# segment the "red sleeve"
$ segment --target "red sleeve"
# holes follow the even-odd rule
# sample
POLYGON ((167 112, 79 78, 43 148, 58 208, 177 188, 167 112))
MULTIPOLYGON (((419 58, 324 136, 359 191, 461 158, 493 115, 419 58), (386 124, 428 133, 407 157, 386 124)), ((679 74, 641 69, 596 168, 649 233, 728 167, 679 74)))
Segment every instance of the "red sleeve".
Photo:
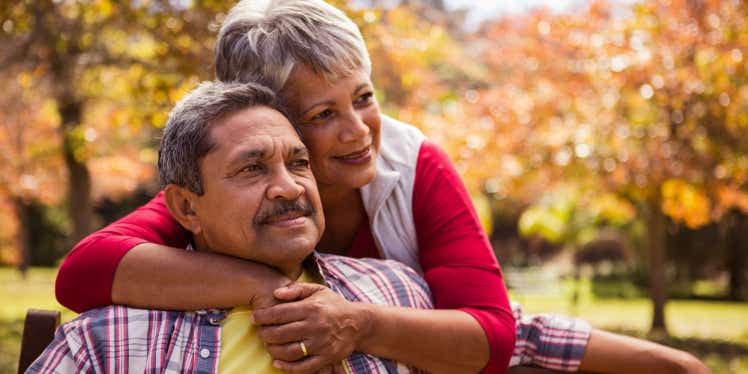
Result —
POLYGON ((88 236, 76 245, 63 262, 57 275, 56 284, 56 297, 61 304, 79 313, 93 308, 112 304, 111 293, 115 271, 121 259, 130 249, 139 244, 147 242, 167 245, 175 247, 185 247, 191 238, 190 233, 183 229, 171 215, 165 204, 162 191, 148 203, 123 218, 88 236))
POLYGON ((419 246, 419 258, 425 278, 431 289, 436 308, 457 309, 467 312, 479 322, 486 334, 490 347, 490 360, 482 372, 487 373, 506 372, 515 342, 515 325, 501 271, 498 263, 478 219, 467 191, 445 152, 433 143, 424 142, 419 152, 413 196, 413 211, 419 246))

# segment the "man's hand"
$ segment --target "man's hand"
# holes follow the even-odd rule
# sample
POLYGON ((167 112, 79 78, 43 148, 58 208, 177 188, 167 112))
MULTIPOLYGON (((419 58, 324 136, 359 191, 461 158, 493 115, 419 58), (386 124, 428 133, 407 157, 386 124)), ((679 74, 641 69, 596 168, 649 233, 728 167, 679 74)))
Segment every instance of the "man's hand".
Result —
POLYGON ((266 343, 268 351, 273 358, 276 367, 287 372, 298 373, 308 373, 328 370, 328 368, 339 366, 340 362, 353 352, 358 342, 367 332, 369 327, 365 316, 366 310, 363 304, 350 302, 321 285, 304 283, 295 283, 289 286, 277 289, 274 293, 275 298, 286 303, 255 311, 252 316, 257 327, 260 338, 266 343), (304 355, 300 342, 304 342, 308 355, 304 355))

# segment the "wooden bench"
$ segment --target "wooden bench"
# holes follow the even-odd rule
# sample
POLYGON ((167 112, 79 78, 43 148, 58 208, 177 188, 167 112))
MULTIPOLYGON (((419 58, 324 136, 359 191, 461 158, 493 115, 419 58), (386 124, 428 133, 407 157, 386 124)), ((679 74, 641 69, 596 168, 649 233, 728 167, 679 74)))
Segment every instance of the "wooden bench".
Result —
POLYGON ((26 314, 23 331, 18 369, 18 373, 24 373, 31 364, 44 350, 49 343, 53 340, 56 329, 60 323, 60 311, 55 311, 45 310, 29 309, 26 314))

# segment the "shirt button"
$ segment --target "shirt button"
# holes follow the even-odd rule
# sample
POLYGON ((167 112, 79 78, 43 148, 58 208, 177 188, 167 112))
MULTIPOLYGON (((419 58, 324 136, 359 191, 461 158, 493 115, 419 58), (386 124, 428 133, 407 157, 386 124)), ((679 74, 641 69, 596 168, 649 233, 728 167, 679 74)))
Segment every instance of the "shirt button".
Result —
POLYGON ((200 352, 200 356, 205 359, 209 357, 210 356, 210 352, 209 349, 206 348, 202 348, 200 352))

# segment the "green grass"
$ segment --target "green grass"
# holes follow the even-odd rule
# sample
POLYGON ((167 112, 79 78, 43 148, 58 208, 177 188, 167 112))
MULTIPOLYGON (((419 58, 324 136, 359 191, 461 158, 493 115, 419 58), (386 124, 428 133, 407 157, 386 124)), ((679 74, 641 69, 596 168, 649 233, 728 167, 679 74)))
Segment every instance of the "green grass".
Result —
POLYGON ((10 301, 0 304, 0 320, 7 320, 23 318, 28 308, 63 310, 63 320, 69 320, 75 316, 74 312, 68 310, 63 307, 56 301, 54 293, 54 281, 56 274, 56 269, 44 268, 33 268, 28 271, 25 278, 21 277, 20 273, 14 269, 5 267, 0 267, 0 297, 4 300, 10 301))
POLYGON ((64 308, 55 300, 53 283, 56 273, 56 269, 40 268, 30 269, 24 280, 19 272, 12 268, 0 267, 0 319, 0 374, 17 372, 17 361, 19 356, 23 322, 26 311, 28 308, 58 310, 63 311, 62 318, 64 322, 74 318, 75 313, 64 308))
MULTIPOLYGON (((748 373, 748 303, 737 303, 679 300, 668 302, 666 311, 667 323, 672 337, 660 339, 663 343, 687 350, 701 358, 717 373, 748 373)), ((644 338, 651 319, 651 305, 647 299, 637 298, 623 300, 594 298, 589 281, 582 281, 578 305, 574 308, 570 302, 573 286, 572 281, 557 282, 548 282, 542 286, 519 294, 511 291, 513 300, 520 302, 527 313, 544 312, 555 312, 575 315, 590 321, 594 326, 644 338)), ((24 280, 14 269, 0 267, 0 351, 0 374, 16 373, 23 319, 27 309, 32 308, 61 310, 63 322, 74 318, 74 313, 62 307, 55 301, 53 287, 55 269, 31 269, 24 280)))
POLYGON ((524 313, 540 313, 553 312, 576 316, 589 321, 594 327, 652 340, 690 352, 701 359, 716 373, 748 373, 748 303, 689 300, 670 300, 666 306, 666 323, 670 337, 647 336, 651 321, 652 305, 648 298, 611 299, 594 297, 590 281, 585 279, 579 283, 579 296, 575 306, 572 300, 574 282, 570 280, 555 282, 547 282, 542 286, 521 292, 510 291, 511 300, 521 303, 524 313))
MULTIPOLYGON (((573 315, 587 320, 595 326, 610 329, 644 332, 648 330, 651 322, 651 302, 645 298, 614 299, 604 298, 596 298, 591 291, 590 280, 581 280, 579 288, 579 298, 575 307, 572 302, 573 281, 566 280, 551 284, 543 288, 521 293, 510 291, 512 300, 519 302, 527 313, 553 312, 573 315)), ((748 345, 748 303, 690 300, 670 300, 666 306, 666 323, 670 334, 675 337, 685 337, 723 340, 748 345)))

